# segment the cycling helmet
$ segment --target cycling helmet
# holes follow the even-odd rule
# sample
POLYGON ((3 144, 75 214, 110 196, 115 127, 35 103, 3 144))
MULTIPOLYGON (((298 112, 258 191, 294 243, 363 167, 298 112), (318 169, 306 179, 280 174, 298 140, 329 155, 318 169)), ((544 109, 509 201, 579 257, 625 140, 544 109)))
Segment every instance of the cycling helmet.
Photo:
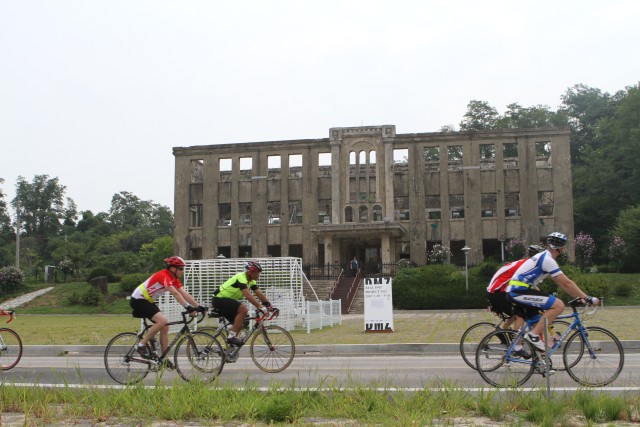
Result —
POLYGON ((547 238, 547 242, 548 246, 552 249, 557 249, 561 248, 565 246, 567 242, 567 237, 563 234, 558 232, 554 232, 550 234, 549 234, 547 238))
POLYGON ((528 248, 528 257, 531 257, 545 250, 544 248, 538 245, 530 245, 528 248))
POLYGON ((169 267, 183 267, 185 266, 185 262, 181 257, 175 256, 171 256, 171 257, 164 259, 164 261, 167 265, 169 267))
POLYGON ((262 268, 260 264, 256 261, 251 260, 246 262, 244 266, 246 271, 258 272, 262 272, 262 268))

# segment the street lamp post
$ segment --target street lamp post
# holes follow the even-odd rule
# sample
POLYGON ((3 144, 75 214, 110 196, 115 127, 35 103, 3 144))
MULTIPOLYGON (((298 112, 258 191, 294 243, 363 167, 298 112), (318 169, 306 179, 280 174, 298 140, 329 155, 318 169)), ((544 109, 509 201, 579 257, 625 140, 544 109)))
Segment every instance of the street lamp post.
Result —
POLYGON ((471 249, 471 248, 465 245, 462 249, 463 253, 464 251, 465 259, 465 275, 466 291, 468 294, 468 253, 471 249))

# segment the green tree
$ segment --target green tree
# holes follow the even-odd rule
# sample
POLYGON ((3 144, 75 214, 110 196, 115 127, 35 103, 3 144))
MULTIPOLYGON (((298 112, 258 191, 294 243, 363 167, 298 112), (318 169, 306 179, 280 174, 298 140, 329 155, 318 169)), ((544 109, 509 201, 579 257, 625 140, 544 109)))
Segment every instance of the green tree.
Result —
POLYGON ((30 183, 21 176, 18 177, 16 188, 16 196, 12 202, 12 206, 19 212, 22 226, 26 235, 35 236, 42 238, 55 235, 61 230, 62 222, 65 218, 65 212, 64 195, 66 187, 60 184, 58 178, 51 178, 47 175, 36 175, 30 183))
POLYGON ((507 106, 507 110, 504 115, 500 116, 496 121, 496 128, 529 128, 552 127, 563 127, 568 125, 566 114, 561 111, 555 112, 550 110, 550 107, 545 105, 539 105, 526 108, 521 106, 517 103, 512 103, 507 106))
POLYGON ((498 112, 494 107, 490 106, 487 101, 471 100, 467 106, 467 111, 464 116, 463 120, 460 124, 460 131, 471 130, 487 130, 496 128, 498 117, 498 112))
POLYGON ((615 235, 622 236, 627 245, 622 255, 624 256, 624 269, 627 271, 640 271, 640 205, 626 209, 620 212, 615 224, 614 231, 615 235))
POLYGON ((577 164, 581 163, 584 152, 593 145, 598 128, 601 119, 613 116, 617 103, 622 95, 620 93, 613 97, 604 91, 604 93, 599 89, 589 87, 583 84, 578 84, 568 89, 561 97, 562 103, 561 111, 566 115, 569 125, 572 129, 571 142, 571 147, 572 163, 577 164))
POLYGON ((574 167, 574 207, 576 228, 588 233, 597 241, 605 241, 621 210, 640 204, 640 170, 637 166, 640 155, 640 89, 636 86, 627 88, 626 94, 618 99, 614 114, 610 117, 601 118, 595 132, 594 142, 585 146, 581 155, 582 163, 574 167))
MULTIPOLYGON (((0 190, 0 244, 7 242, 9 238, 13 233, 13 229, 11 225, 11 220, 7 208, 7 204, 4 198, 5 195, 1 187, 0 190)), ((0 184, 4 184, 4 179, 0 177, 0 184)))

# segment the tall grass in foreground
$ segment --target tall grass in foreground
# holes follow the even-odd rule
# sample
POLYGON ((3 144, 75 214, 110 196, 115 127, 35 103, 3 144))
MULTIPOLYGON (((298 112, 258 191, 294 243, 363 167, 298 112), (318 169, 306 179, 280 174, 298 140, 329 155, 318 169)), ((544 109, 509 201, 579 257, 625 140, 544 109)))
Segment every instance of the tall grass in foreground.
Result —
POLYGON ((572 418, 582 423, 625 421, 639 422, 640 396, 636 393, 614 397, 595 391, 556 395, 549 401, 542 392, 498 391, 492 388, 474 394, 445 385, 438 390, 427 389, 417 392, 407 392, 358 386, 347 388, 321 386, 323 390, 297 391, 294 386, 284 387, 274 385, 265 391, 249 384, 242 388, 232 387, 211 388, 209 384, 176 382, 171 385, 152 388, 133 386, 122 389, 72 388, 47 389, 39 387, 27 388, 4 384, 0 396, 0 409, 1 413, 14 412, 25 414, 24 425, 39 425, 56 424, 63 420, 73 423, 123 422, 129 425, 147 425, 156 420, 197 423, 203 425, 219 425, 226 422, 242 423, 289 424, 303 425, 321 420, 331 423, 348 420, 367 425, 403 425, 458 424, 466 420, 482 424, 483 417, 503 424, 565 425, 572 418))

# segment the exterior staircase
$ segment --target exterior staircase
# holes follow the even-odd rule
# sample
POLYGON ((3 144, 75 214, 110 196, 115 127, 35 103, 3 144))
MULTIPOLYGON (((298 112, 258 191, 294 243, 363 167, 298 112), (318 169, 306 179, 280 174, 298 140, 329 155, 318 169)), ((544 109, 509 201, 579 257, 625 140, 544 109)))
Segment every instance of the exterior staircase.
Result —
POLYGON ((349 307, 352 303, 352 302, 359 292, 360 294, 364 293, 361 285, 354 295, 350 295, 350 292, 355 283, 360 282, 362 278, 360 272, 355 278, 351 277, 340 277, 337 282, 335 287, 330 295, 330 300, 341 300, 341 306, 342 314, 348 314, 353 311, 353 305, 350 312, 349 307))

